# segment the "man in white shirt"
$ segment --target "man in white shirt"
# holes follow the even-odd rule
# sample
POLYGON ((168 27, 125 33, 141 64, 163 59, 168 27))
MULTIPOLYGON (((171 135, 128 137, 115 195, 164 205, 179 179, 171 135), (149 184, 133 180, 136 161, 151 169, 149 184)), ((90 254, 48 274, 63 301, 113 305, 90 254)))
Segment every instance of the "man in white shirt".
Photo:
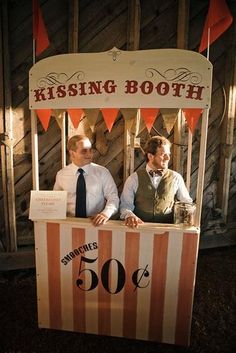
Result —
POLYGON ((81 200, 82 197, 78 188, 79 176, 82 172, 83 176, 85 199, 85 215, 77 217, 87 217, 91 218, 92 222, 95 226, 101 225, 106 223, 110 217, 118 211, 119 203, 117 188, 113 179, 108 169, 92 162, 93 155, 91 142, 86 136, 80 135, 75 135, 68 140, 67 148, 70 155, 71 163, 57 172, 54 190, 63 190, 67 191, 67 215, 74 217, 77 212, 77 205, 81 200))
POLYGON ((171 144, 166 138, 158 136, 153 136, 148 140, 144 149, 147 163, 145 170, 139 170, 128 177, 124 185, 123 191, 121 195, 120 218, 125 220, 125 224, 130 227, 135 227, 146 222, 169 223, 173 223, 173 208, 175 200, 183 202, 192 203, 192 200, 185 185, 183 177, 178 173, 167 168, 170 158, 170 150, 171 144))

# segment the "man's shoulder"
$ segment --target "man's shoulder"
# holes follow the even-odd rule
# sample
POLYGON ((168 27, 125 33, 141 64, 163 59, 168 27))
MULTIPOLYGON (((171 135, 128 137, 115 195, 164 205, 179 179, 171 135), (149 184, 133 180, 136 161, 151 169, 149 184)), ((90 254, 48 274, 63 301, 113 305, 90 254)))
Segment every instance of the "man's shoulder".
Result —
POLYGON ((91 163, 90 164, 90 168, 98 169, 99 170, 109 170, 107 168, 99 164, 93 162, 91 163))
POLYGON ((70 162, 70 164, 64 167, 57 172, 58 176, 59 175, 69 174, 67 173, 71 174, 72 173, 74 169, 72 164, 70 162))
POLYGON ((174 178, 178 179, 182 179, 183 178, 181 174, 174 170, 170 169, 169 168, 169 172, 171 172, 174 178))

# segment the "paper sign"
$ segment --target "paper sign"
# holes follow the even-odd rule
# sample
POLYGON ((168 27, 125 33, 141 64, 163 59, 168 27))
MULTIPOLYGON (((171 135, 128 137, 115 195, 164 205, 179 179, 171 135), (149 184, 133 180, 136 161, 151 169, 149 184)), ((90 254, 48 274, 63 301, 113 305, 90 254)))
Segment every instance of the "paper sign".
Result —
POLYGON ((66 219, 67 197, 67 191, 48 191, 44 190, 42 191, 31 191, 30 208, 29 215, 29 219, 33 220, 42 219, 66 219))

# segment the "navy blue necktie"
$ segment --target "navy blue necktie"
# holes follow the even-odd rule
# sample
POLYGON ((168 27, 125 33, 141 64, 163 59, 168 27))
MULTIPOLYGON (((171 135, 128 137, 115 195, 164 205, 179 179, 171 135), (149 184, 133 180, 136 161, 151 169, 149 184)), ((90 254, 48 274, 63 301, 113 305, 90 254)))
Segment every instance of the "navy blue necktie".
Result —
POLYGON ((83 176, 84 170, 80 168, 78 170, 79 174, 80 173, 77 180, 76 195, 76 201, 75 216, 77 217, 86 218, 86 185, 84 175, 83 176))

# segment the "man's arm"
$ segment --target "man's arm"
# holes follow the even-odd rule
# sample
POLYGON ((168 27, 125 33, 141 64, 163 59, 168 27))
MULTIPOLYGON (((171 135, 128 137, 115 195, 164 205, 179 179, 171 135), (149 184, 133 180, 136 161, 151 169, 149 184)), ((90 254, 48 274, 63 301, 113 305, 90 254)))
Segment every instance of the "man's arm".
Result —
POLYGON ((59 174, 57 172, 56 177, 56 178, 54 186, 53 185, 53 190, 58 191, 63 190, 60 186, 59 178, 59 174))
POLYGON ((102 212, 101 212, 93 217, 92 222, 95 226, 102 225, 100 224, 105 224, 111 216, 117 212, 119 207, 119 200, 117 188, 112 176, 108 170, 105 170, 104 175, 102 175, 103 190, 105 201, 106 199, 105 207, 102 212))
POLYGON ((138 178, 137 173, 132 173, 127 179, 124 185, 124 187, 121 196, 120 214, 120 218, 125 220, 125 224, 129 227, 134 228, 138 226, 139 224, 143 224, 143 221, 133 213, 133 211, 135 207, 134 202, 135 196, 138 186, 138 178))
POLYGON ((177 198, 179 201, 188 203, 192 203, 193 200, 192 199, 190 196, 185 184, 183 178, 180 174, 177 174, 178 179, 178 183, 177 198))

